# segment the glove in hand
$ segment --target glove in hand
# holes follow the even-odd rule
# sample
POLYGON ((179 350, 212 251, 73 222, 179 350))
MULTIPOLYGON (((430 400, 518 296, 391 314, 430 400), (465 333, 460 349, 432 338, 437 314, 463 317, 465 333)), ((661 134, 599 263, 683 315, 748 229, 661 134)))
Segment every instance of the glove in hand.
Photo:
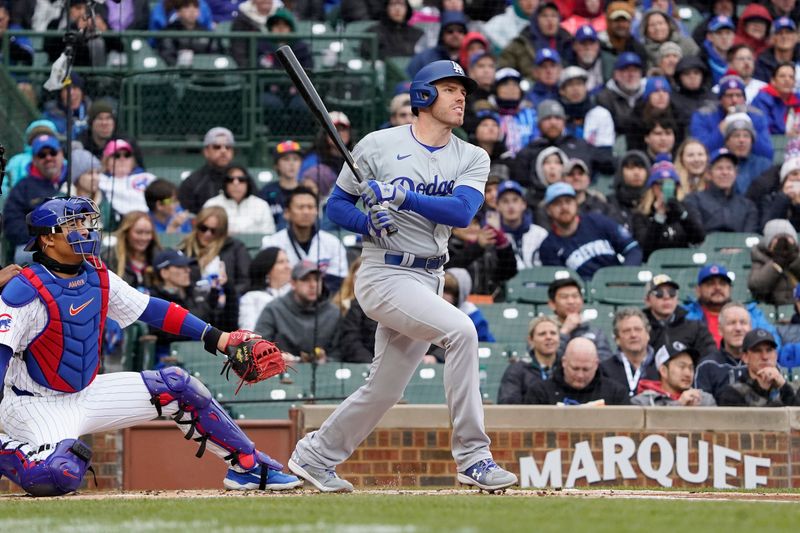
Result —
POLYGON ((250 385, 284 373, 286 368, 281 352, 274 343, 265 340, 255 333, 245 330, 239 330, 230 333, 225 352, 228 358, 223 367, 221 374, 225 373, 227 378, 231 369, 241 379, 234 394, 238 394, 244 382, 250 385))
POLYGON ((387 183, 383 183, 373 180, 369 180, 358 184, 358 191, 365 205, 370 208, 376 205, 390 207, 398 211, 405 200, 406 192, 404 188, 387 183))
POLYGON ((398 230, 394 222, 394 220, 389 210, 380 206, 376 205, 371 207, 367 214, 368 218, 368 229, 370 237, 379 238, 384 238, 398 230))

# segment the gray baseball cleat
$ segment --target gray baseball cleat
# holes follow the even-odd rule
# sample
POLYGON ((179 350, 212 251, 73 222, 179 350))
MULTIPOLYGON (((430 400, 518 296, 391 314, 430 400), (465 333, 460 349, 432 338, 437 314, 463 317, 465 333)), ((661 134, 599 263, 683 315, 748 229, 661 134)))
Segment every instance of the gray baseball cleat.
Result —
POLYGON ((292 454, 288 464, 289 469, 295 474, 301 478, 309 482, 321 492, 352 492, 354 489, 351 483, 339 477, 333 469, 318 468, 304 463, 296 452, 292 454))
POLYGON ((481 489, 492 492, 500 490, 502 491, 511 486, 517 484, 518 480, 516 475, 501 468, 491 459, 484 459, 471 466, 464 471, 458 473, 457 479, 461 483, 475 486, 481 489))

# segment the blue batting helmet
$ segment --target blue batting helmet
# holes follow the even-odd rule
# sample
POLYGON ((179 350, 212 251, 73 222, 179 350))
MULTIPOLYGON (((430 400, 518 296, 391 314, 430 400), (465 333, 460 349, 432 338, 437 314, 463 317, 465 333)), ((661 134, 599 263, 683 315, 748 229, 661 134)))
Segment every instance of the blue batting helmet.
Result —
POLYGON ((25 247, 28 251, 36 249, 38 236, 57 233, 64 233, 68 242, 76 254, 87 256, 98 256, 100 245, 100 214, 97 206, 91 199, 80 197, 49 198, 27 215, 26 220, 31 238, 25 247), (84 234, 83 229, 89 232, 84 234))
POLYGON ((466 75, 463 69, 457 62, 448 60, 438 60, 427 65, 418 71, 413 80, 410 87, 410 97, 412 109, 425 108, 431 106, 438 95, 438 93, 434 83, 443 79, 454 78, 461 82, 465 88, 468 94, 474 91, 477 87, 477 83, 466 75))

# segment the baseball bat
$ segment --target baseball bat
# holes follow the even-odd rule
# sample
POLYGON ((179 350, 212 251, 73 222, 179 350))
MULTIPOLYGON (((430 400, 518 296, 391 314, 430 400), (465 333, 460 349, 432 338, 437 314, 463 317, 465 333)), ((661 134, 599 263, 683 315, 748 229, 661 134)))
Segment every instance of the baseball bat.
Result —
POLYGON ((318 122, 334 142, 338 150, 344 158, 347 165, 355 176, 358 182, 363 182, 364 179, 355 160, 338 133, 330 117, 327 109, 320 97, 316 89, 303 69, 289 45, 283 45, 277 49, 276 55, 289 76, 307 104, 310 110, 318 122))

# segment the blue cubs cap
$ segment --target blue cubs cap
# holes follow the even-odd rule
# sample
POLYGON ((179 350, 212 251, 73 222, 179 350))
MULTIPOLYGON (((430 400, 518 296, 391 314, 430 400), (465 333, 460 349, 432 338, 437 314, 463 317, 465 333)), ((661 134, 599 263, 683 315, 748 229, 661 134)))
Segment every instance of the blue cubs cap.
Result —
POLYGON ((708 26, 708 31, 713 33, 726 28, 735 31, 735 26, 731 18, 727 16, 723 15, 718 15, 711 19, 708 26))
POLYGON ((738 157, 729 150, 724 147, 714 151, 710 154, 709 161, 710 166, 716 163, 719 159, 723 158, 727 158, 731 160, 734 165, 738 164, 738 157))
POLYGON ((564 196, 568 196, 574 198, 576 197, 576 192, 572 186, 563 182, 558 182, 552 184, 547 187, 544 201, 546 206, 550 204, 558 198, 564 196))
POLYGON ((598 36, 596 31, 592 26, 587 24, 579 27, 575 34, 574 39, 579 42, 594 41, 599 41, 598 36))
POLYGON ((671 87, 669 82, 664 76, 652 76, 647 78, 642 98, 645 100, 652 94, 656 92, 663 91, 671 94, 671 87))
POLYGON ((719 277, 731 284, 732 280, 730 274, 724 266, 713 263, 708 265, 707 265, 700 269, 697 280, 698 285, 703 283, 707 280, 714 277, 719 277))
POLYGON ((775 19, 772 25, 772 32, 773 34, 785 29, 796 31, 797 29, 796 23, 789 17, 783 16, 775 19))
POLYGON ((480 124, 484 119, 490 119, 494 121, 499 125, 501 121, 499 114, 491 110, 481 110, 476 113, 476 117, 477 121, 476 124, 480 124))
POLYGON ((521 185, 514 181, 509 179, 501 182, 498 186, 496 195, 499 200, 501 195, 507 192, 514 192, 519 195, 524 199, 525 197, 525 190, 521 185))
POLYGON ((614 65, 614 70, 619 70, 624 69, 630 66, 636 66, 642 69, 642 61, 640 57, 636 53, 632 52, 624 52, 619 55, 614 65))
POLYGON ((654 184, 664 180, 673 180, 676 184, 679 184, 680 180, 679 176, 673 164, 667 161, 663 161, 654 165, 651 169, 650 174, 646 183, 646 187, 648 188, 654 184))
POLYGON ((153 263, 155 269, 159 270, 173 266, 178 267, 188 267, 190 264, 190 258, 189 258, 181 252, 173 249, 166 249, 159 252, 155 257, 153 263))
POLYGON ((722 97, 728 90, 740 90, 743 94, 745 90, 745 84, 743 78, 734 71, 730 70, 719 80, 719 96, 722 97))
POLYGON ((538 50, 535 57, 535 65, 539 66, 546 61, 552 61, 556 63, 560 63, 561 59, 559 54, 556 50, 549 48, 543 48, 538 50))
POLYGON ((61 146, 57 138, 53 136, 44 134, 39 136, 35 138, 31 144, 32 154, 37 155, 45 148, 50 148, 56 151, 61 151, 61 146))

